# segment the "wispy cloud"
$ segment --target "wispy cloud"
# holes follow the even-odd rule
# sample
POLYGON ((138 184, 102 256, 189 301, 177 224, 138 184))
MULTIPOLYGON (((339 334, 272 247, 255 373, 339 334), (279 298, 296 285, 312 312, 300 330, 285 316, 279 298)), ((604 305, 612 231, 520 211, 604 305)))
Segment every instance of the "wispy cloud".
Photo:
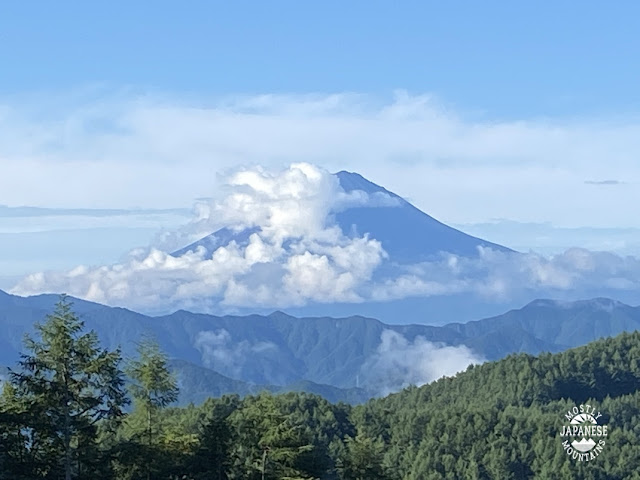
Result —
POLYGON ((483 363, 484 359, 465 346, 449 346, 430 342, 421 337, 415 338, 412 342, 400 334, 390 330, 386 330, 381 333, 380 343, 374 354, 368 358, 361 370, 362 384, 382 395, 386 395, 411 385, 421 386, 445 376, 451 376, 466 369, 469 365, 483 363))
POLYGON ((598 181, 590 180, 583 182, 588 185, 613 186, 611 185, 622 185, 626 183, 618 180, 596 180, 598 181))
POLYGON ((201 331, 196 336, 194 346, 201 352, 203 365, 232 378, 247 378, 246 367, 251 367, 256 355, 266 355, 277 352, 278 348, 273 342, 259 341, 252 342, 245 340, 234 342, 230 333, 225 328, 213 331, 201 331))
POLYGON ((5 205, 0 205, 0 218, 18 218, 41 217, 75 217, 94 218, 115 217, 130 216, 145 217, 161 215, 172 215, 191 216, 191 210, 184 208, 160 209, 142 209, 138 208, 122 209, 102 209, 96 208, 92 209, 84 208, 48 208, 28 206, 22 206, 12 207, 5 205))
POLYGON ((187 101, 168 97, 109 92, 91 97, 65 100, 22 99, 19 105, 7 100, 0 109, 0 187, 6 204, 19 205, 90 207, 177 207, 190 205, 193 198, 217 195, 216 174, 239 165, 277 167, 303 161, 319 164, 330 170, 350 169, 358 172, 413 201, 424 210, 445 222, 470 223, 495 217, 578 226, 639 226, 640 220, 630 217, 620 206, 640 202, 639 189, 593 189, 583 178, 625 179, 629 184, 639 181, 640 122, 636 119, 522 119, 516 122, 466 118, 463 113, 443 108, 433 96, 398 93, 390 102, 359 94, 315 95, 264 95, 231 97, 214 100, 187 101), (560 198, 564 208, 556 208, 560 198))
POLYGON ((18 233, 92 229, 103 228, 135 228, 160 229, 164 227, 176 227, 189 221, 193 217, 192 209, 126 210, 80 209, 54 209, 31 207, 6 207, 0 206, 0 233, 18 233))
POLYGON ((498 244, 506 244, 518 251, 533 251, 547 255, 559 254, 576 246, 595 251, 607 251, 614 252, 620 255, 631 255, 640 256, 640 228, 634 227, 617 227, 601 228, 589 226, 571 227, 556 225, 550 222, 537 223, 531 222, 521 222, 504 219, 497 219, 489 222, 462 224, 453 224, 454 227, 480 238, 487 238, 498 244))

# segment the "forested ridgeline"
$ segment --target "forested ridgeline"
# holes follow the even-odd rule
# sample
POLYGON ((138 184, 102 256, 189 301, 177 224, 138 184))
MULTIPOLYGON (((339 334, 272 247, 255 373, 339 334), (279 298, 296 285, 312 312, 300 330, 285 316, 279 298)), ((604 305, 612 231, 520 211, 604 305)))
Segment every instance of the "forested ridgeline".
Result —
POLYGON ((4 383, 0 405, 0 479, 9 479, 285 479, 525 479, 640 479, 640 333, 624 334, 559 354, 538 356, 519 355, 469 368, 466 372, 355 407, 331 403, 318 396, 302 393, 225 396, 182 408, 171 407, 179 388, 167 367, 167 358, 153 342, 141 341, 136 359, 123 361, 119 352, 103 350, 93 332, 88 334, 64 297, 48 320, 37 328, 38 337, 26 339, 24 354, 4 383), (560 433, 567 411, 580 404, 594 405, 602 415, 597 422, 610 428, 603 451, 594 460, 580 462, 567 455, 560 433))
POLYGON ((444 378, 420 388, 412 387, 382 399, 373 400, 353 410, 351 418, 361 434, 369 438, 381 438, 384 445, 384 464, 398 479, 477 478, 508 479, 534 478, 549 479, 640 479, 640 331, 590 343, 585 346, 554 355, 546 354, 536 357, 524 354, 510 356, 500 361, 471 367, 454 378, 444 378), (569 457, 563 448, 559 435, 568 409, 581 404, 594 405, 602 414, 600 423, 608 425, 610 430, 605 449, 599 457, 591 462, 578 462, 569 457))

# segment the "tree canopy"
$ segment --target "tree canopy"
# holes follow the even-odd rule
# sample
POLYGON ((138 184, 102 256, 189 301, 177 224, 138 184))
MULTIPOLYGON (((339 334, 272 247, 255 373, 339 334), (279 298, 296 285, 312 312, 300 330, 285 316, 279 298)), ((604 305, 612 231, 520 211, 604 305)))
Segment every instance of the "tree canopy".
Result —
POLYGON ((558 354, 512 355, 500 361, 467 368, 465 372, 360 405, 332 404, 320 396, 304 393, 273 394, 266 392, 241 398, 235 394, 206 400, 202 405, 172 406, 179 389, 167 366, 169 361, 154 342, 142 341, 136 357, 122 370, 120 352, 102 350, 94 333, 84 331, 84 326, 64 296, 46 322, 36 326, 36 336, 26 338, 24 355, 3 386, 0 402, 0 479, 109 479, 113 480, 162 479, 265 479, 390 480, 455 479, 640 479, 640 332, 623 334, 558 354), (559 434, 567 410, 584 403, 597 405, 610 432, 601 455, 589 462, 574 461, 564 449, 559 434))

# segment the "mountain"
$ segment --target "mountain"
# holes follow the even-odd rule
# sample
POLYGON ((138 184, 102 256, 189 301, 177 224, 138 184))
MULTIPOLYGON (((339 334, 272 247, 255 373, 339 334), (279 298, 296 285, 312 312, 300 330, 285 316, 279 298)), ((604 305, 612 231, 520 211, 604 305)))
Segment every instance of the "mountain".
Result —
MULTIPOLYGON (((339 208, 329 215, 345 236, 350 237, 366 235, 380 242, 388 257, 374 272, 371 281, 384 283, 386 276, 394 277, 403 273, 405 267, 436 258, 439 253, 446 252, 460 256, 473 258, 478 256, 480 246, 502 252, 513 252, 509 248, 472 236, 446 225, 423 212, 401 197, 353 172, 341 171, 334 174, 341 188, 348 194, 361 193, 360 197, 367 198, 364 204, 357 202, 347 208, 339 208)), ((447 321, 465 321, 500 313, 528 301, 532 297, 515 297, 508 300, 491 300, 466 292, 458 294, 428 296, 416 296, 385 301, 370 301, 355 303, 312 303, 299 307, 290 307, 287 312, 297 316, 338 316, 361 315, 375 317, 389 323, 412 322, 430 324, 441 324, 447 321)), ((260 232, 260 228, 255 226, 238 231, 228 228, 222 228, 200 239, 173 252, 172 256, 179 256, 203 246, 207 255, 211 255, 217 248, 228 245, 232 240, 241 246, 247 245, 252 234, 260 232)), ((256 313, 268 314, 270 309, 240 309, 236 311, 241 314, 256 313)))
MULTIPOLYGON (((229 394, 236 394, 243 396, 259 393, 265 391, 273 393, 304 392, 319 395, 331 402, 335 403, 342 402, 352 404, 362 403, 371 398, 372 392, 359 388, 341 388, 328 385, 319 384, 306 380, 300 380, 288 385, 283 386, 255 384, 229 378, 214 371, 182 360, 172 359, 169 363, 169 368, 175 376, 180 390, 178 403, 184 405, 189 403, 200 404, 210 397, 219 397, 229 394)), ((3 371, 0 367, 0 381, 3 377, 3 371)))
POLYGON ((513 251, 506 247, 471 236, 442 223, 417 208, 399 196, 373 183, 356 173, 341 171, 336 174, 343 189, 347 192, 358 190, 371 194, 384 193, 397 200, 397 206, 371 206, 353 207, 335 214, 336 220, 345 235, 355 231, 359 234, 369 233, 371 237, 380 241, 393 262, 402 263, 416 263, 424 261, 441 252, 446 252, 468 257, 478 256, 478 247, 485 247, 500 251, 513 251))
MULTIPOLYGON (((417 263, 428 259, 441 252, 447 252, 463 256, 472 257, 478 255, 478 247, 487 247, 500 251, 512 251, 506 247, 471 236, 442 223, 418 209, 396 194, 366 179, 357 173, 342 171, 335 174, 343 190, 348 193, 359 191, 368 194, 370 199, 385 197, 394 201, 381 203, 370 200, 368 205, 352 207, 334 214, 337 224, 346 236, 369 234, 373 238, 380 241, 393 262, 404 263, 417 263)), ((175 257, 203 246, 209 255, 216 249, 233 241, 239 244, 245 244, 251 235, 260 229, 248 228, 239 232, 235 232, 227 228, 222 228, 199 240, 172 253, 175 257)))
MULTIPOLYGON (((217 316, 180 311, 165 316, 149 317, 129 310, 76 300, 74 307, 89 329, 94 329, 104 345, 110 348, 121 346, 125 355, 133 355, 137 341, 144 335, 153 336, 174 361, 173 365, 197 395, 253 391, 257 388, 323 391, 327 395, 360 398, 364 391, 331 392, 331 388, 350 389, 358 387, 379 388, 380 377, 374 383, 371 376, 381 366, 399 368, 394 385, 401 384, 405 374, 407 382, 418 381, 411 375, 410 354, 424 367, 425 362, 446 364, 451 354, 460 355, 466 352, 488 360, 500 359, 512 353, 558 352, 600 338, 640 329, 640 307, 632 307, 610 299, 599 298, 571 303, 537 299, 524 307, 498 316, 465 323, 452 323, 442 326, 417 325, 387 325, 375 319, 358 316, 343 318, 319 317, 297 318, 278 311, 269 315, 217 316), (385 332, 393 332, 392 343, 382 349, 382 339, 385 332), (466 346, 469 350, 448 350, 442 346, 466 346), (425 349, 431 349, 433 357, 420 357, 425 349)), ((32 323, 43 320, 59 297, 52 295, 25 297, 1 294, 0 302, 0 365, 12 365, 18 359, 24 333, 32 331, 32 323)), ((433 379, 427 376, 422 381, 433 379)))

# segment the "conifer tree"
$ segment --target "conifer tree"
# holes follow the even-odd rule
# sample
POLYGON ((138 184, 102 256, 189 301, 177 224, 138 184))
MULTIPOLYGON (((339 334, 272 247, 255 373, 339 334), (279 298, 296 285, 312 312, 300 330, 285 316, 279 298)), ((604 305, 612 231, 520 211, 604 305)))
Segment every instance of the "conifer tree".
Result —
MULTIPOLYGON (((148 454, 153 458, 152 452, 156 450, 159 431, 158 412, 177 400, 179 392, 176 381, 169 370, 167 357, 160 349, 157 343, 146 338, 138 346, 138 358, 130 362, 127 369, 127 373, 132 382, 130 389, 136 408, 137 413, 143 415, 145 420, 144 437, 148 454)), ((151 478, 151 472, 156 465, 151 465, 151 461, 147 461, 147 478, 151 478)))
POLYGON ((340 460, 338 470, 340 474, 340 478, 344 480, 356 480, 383 479, 387 478, 382 464, 382 460, 384 453, 384 445, 382 441, 378 440, 374 440, 359 433, 355 438, 351 437, 347 437, 346 442, 346 452, 340 460))
POLYGON ((39 442, 28 442, 32 448, 41 448, 51 473, 60 468, 64 480, 70 480, 79 476, 89 460, 90 447, 97 440, 97 423, 104 419, 117 420, 123 415, 122 408, 127 402, 124 387, 123 373, 120 368, 121 357, 119 349, 112 352, 100 348, 96 332, 83 333, 84 324, 72 310, 72 304, 64 294, 45 322, 35 326, 39 338, 26 337, 25 344, 27 353, 23 354, 17 372, 12 372, 12 382, 16 387, 16 400, 23 404, 27 413, 24 417, 27 422, 22 431, 31 433, 39 442))

